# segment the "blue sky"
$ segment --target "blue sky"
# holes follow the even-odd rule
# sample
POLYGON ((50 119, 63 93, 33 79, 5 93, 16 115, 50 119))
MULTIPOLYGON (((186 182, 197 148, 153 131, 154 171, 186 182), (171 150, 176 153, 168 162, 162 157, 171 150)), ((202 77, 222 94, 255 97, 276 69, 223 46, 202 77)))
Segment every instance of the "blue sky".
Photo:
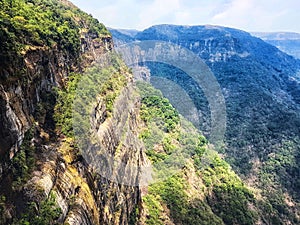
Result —
POLYGON ((105 0, 70 0, 76 5, 85 11, 91 14, 109 27, 118 28, 128 28, 141 30, 156 24, 167 24, 196 25, 209 24, 227 26, 242 29, 248 31, 288 31, 300 33, 300 0, 117 0, 113 1, 105 0))

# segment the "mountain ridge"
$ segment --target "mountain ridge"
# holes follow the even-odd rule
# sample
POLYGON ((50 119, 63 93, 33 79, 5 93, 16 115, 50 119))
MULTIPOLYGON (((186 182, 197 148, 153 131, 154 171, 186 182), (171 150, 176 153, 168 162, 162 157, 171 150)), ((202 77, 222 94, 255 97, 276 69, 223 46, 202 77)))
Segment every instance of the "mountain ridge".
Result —
MULTIPOLYGON (((283 202, 284 197, 283 192, 292 197, 295 207, 299 207, 299 196, 298 192, 299 176, 297 172, 299 165, 296 161, 299 157, 298 151, 300 130, 299 97, 300 90, 299 83, 299 73, 300 65, 299 60, 281 51, 274 46, 246 32, 235 29, 211 26, 207 28, 202 26, 157 25, 140 32, 135 37, 136 41, 158 41, 171 42, 187 49, 198 55, 209 67, 217 78, 224 94, 227 110, 227 128, 225 140, 225 146, 221 153, 227 155, 227 160, 240 175, 249 183, 262 190, 263 196, 270 199, 270 203, 278 216, 287 219, 294 209, 286 206, 286 214, 273 203, 276 201, 283 202), (284 162, 284 155, 289 155, 289 163, 284 162), (276 174, 278 170, 282 171, 276 174)), ((197 107, 204 115, 209 116, 198 102, 203 102, 203 93, 199 92, 199 86, 187 75, 169 66, 145 62, 144 66, 149 68, 152 77, 156 76, 171 80, 181 86, 192 99, 197 107)), ((127 42, 120 38, 123 44, 127 42)), ((114 40, 119 37, 113 35, 114 40)))
MULTIPOLYGON (((113 52, 113 43, 111 35, 104 25, 65 0, 3 0, 0 4, 0 37, 1 41, 0 96, 0 156, 0 224, 81 224, 85 225, 104 224, 200 224, 229 224, 299 224, 299 142, 298 137, 300 124, 298 116, 299 92, 297 69, 298 61, 242 31, 214 26, 199 27, 177 26, 159 26, 137 34, 137 40, 150 40, 154 38, 164 41, 171 41, 189 49, 202 58, 213 72, 221 85, 228 109, 228 127, 225 144, 218 154, 198 129, 180 115, 163 93, 146 83, 136 79, 120 57, 113 52), (164 178, 150 185, 143 183, 147 178, 164 178), (243 176, 243 181, 236 172, 243 176)), ((177 83, 189 95, 204 117, 209 121, 209 106, 197 83, 185 73, 169 65, 153 63, 140 64, 151 69, 151 76, 166 78, 177 83)), ((120 44, 132 39, 122 33, 120 44)))
MULTIPOLYGON (((128 36, 128 37, 131 41, 135 40, 135 37, 137 34, 149 29, 161 26, 170 27, 175 26, 179 27, 179 26, 188 28, 197 27, 204 27, 212 29, 215 28, 222 29, 226 29, 233 31, 239 31, 248 33, 253 36, 256 37, 260 38, 266 42, 276 47, 282 51, 286 53, 299 59, 299 46, 300 34, 295 32, 249 32, 234 28, 227 27, 215 25, 178 25, 166 24, 162 24, 160 25, 155 25, 145 29, 141 31, 134 30, 134 32, 130 34, 131 30, 129 29, 120 29, 108 28, 113 32, 119 32, 123 34, 128 36)), ((112 36, 118 36, 118 34, 116 34, 112 36)))
POLYGON ((168 100, 157 90, 145 83, 134 82, 132 73, 119 56, 112 52, 113 46, 111 36, 104 25, 66 1, 46 0, 5 0, 0 2, 0 23, 1 41, 7 45, 1 47, 0 56, 6 61, 1 61, 0 100, 1 125, 0 148, 0 224, 81 224, 85 225, 106 224, 234 224, 254 224, 262 214, 258 215, 257 200, 254 194, 239 178, 225 161, 211 149, 206 139, 174 109, 168 100), (158 171, 166 179, 149 186, 139 185, 143 174, 151 169, 151 165, 162 166, 166 170, 158 171), (170 165, 178 165, 188 159, 187 167, 180 167, 178 173, 169 175, 170 165), (105 69, 101 68, 102 63, 109 64, 105 69), (95 142, 93 134, 97 135, 99 142, 95 142), (78 131, 84 138, 78 140, 78 131), (121 181, 131 181, 128 186, 121 181), (178 163, 176 159, 185 159, 178 163), (82 145, 89 147, 82 150, 82 145), (118 180, 114 180, 111 176, 115 176, 118 180), (147 167, 147 171, 141 169, 147 167))
POLYGON ((300 35, 299 33, 285 32, 274 32, 268 33, 256 32, 252 32, 253 35, 261 38, 265 41, 275 46, 281 50, 299 59, 300 57, 300 35))

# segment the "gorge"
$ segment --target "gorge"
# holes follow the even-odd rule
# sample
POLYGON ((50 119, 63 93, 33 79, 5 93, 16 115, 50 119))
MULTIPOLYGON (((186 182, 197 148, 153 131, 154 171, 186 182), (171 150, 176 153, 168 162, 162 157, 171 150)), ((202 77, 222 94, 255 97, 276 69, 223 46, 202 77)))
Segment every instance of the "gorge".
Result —
POLYGON ((3 0, 0 4, 0 125, 0 224, 217 224, 296 224, 300 223, 299 194, 300 181, 299 166, 300 89, 299 82, 300 61, 257 38, 243 31, 217 26, 190 26, 158 25, 133 34, 107 28, 101 23, 66 0, 3 0), (120 46, 134 41, 143 42, 152 40, 171 43, 189 50, 203 60, 218 82, 225 100, 227 117, 224 141, 219 148, 210 143, 210 127, 212 122, 209 102, 199 84, 188 74, 171 65, 158 62, 145 62, 138 65, 146 71, 145 82, 131 70, 114 50, 120 46), (190 123, 177 108, 173 98, 167 99, 166 89, 160 89, 154 78, 163 78, 177 84, 190 98, 199 114, 199 124, 190 123), (144 181, 145 175, 152 170, 150 178, 163 177, 156 182, 144 181))

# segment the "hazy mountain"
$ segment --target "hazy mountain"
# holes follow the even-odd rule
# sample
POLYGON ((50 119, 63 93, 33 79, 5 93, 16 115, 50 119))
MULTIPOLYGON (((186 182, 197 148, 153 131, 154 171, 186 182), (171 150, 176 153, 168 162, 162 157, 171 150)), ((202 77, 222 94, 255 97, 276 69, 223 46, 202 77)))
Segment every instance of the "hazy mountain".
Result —
MULTIPOLYGON (((107 30, 104 25, 66 0, 2 0, 0 6, 0 224, 43 224, 98 225, 102 224, 207 225, 300 224, 300 218, 300 152, 300 90, 299 61, 260 39, 240 30, 216 26, 191 26, 157 25, 140 32, 133 30, 107 30), (149 84, 136 79, 121 57, 114 52, 114 46, 136 41, 158 40, 176 44, 193 52, 208 66, 200 67, 207 72, 211 70, 220 85, 222 93, 211 89, 212 97, 218 100, 220 95, 224 95, 226 108, 219 117, 227 115, 227 128, 223 143, 213 146, 210 140, 212 121, 210 111, 214 109, 198 83, 188 74, 176 67, 185 59, 183 55, 171 64, 152 62, 138 63, 146 78, 158 87, 164 82, 155 82, 155 78, 163 78, 174 85, 165 85, 161 92, 149 84), (200 115, 197 127, 187 120, 181 110, 190 111, 190 106, 176 110, 172 105, 177 96, 181 95, 183 102, 190 97, 200 115)), ((187 66, 193 70, 196 61, 191 60, 187 66)), ((175 46, 170 49, 159 48, 159 53, 167 49, 172 55, 175 46)), ((215 83, 205 83, 210 89, 215 83)))
MULTIPOLYGON (((243 31, 219 26, 190 26, 158 25, 149 28, 136 34, 135 39, 140 41, 147 40, 158 40, 175 43, 192 51, 204 60, 216 77, 223 91, 225 97, 228 117, 227 124, 226 139, 224 149, 228 162, 254 186, 262 189, 263 196, 268 196, 271 205, 280 217, 287 218, 293 210, 298 209, 300 181, 299 166, 300 102, 300 91, 299 78, 300 62, 294 58, 281 51, 272 45, 243 31), (294 205, 293 207, 285 205, 284 201, 286 194, 294 205), (284 204, 283 208, 278 207, 276 201, 284 204)), ((182 87, 193 100, 196 106, 208 117, 210 116, 202 105, 204 96, 195 82, 186 74, 177 70, 171 66, 154 63, 145 63, 150 68, 152 76, 161 76, 174 81, 182 87)), ((288 38, 299 36, 292 34, 288 38)), ((122 38, 116 35, 115 39, 122 38)))
MULTIPOLYGON (((118 39, 114 39, 114 44, 116 45, 120 45, 126 43, 131 42, 135 40, 134 37, 134 35, 132 35, 131 30, 122 30, 122 33, 121 30, 117 29, 115 29, 109 28, 109 30, 113 36, 118 37, 119 37, 118 39)), ((136 34, 135 31, 134 34, 136 34)))
POLYGON ((300 58, 300 34, 296 33, 286 32, 253 32, 252 35, 256 36, 269 43, 275 46, 281 50, 297 58, 300 58))
MULTIPOLYGON (((122 33, 131 37, 133 37, 140 31, 133 29, 117 29, 118 31, 122 33)), ((109 28, 107 29, 111 30, 113 29, 109 28)))
MULTIPOLYGON (((201 225, 244 224, 268 224, 279 221, 293 221, 295 213, 288 214, 290 218, 280 216, 288 213, 279 211, 275 206, 286 210, 285 204, 277 201, 273 204, 268 203, 274 198, 262 199, 256 191, 251 189, 213 149, 205 137, 173 108, 168 99, 150 85, 142 82, 135 82, 131 71, 119 56, 113 53, 113 44, 111 35, 104 25, 65 0, 3 0, 0 4, 0 125, 0 224, 46 224, 93 225, 106 224, 110 225, 125 224, 197 224, 201 225), (150 185, 146 182, 157 176, 164 178, 150 185)), ((113 32, 125 38, 124 42, 133 38, 119 32, 113 32)), ((220 60, 214 56, 210 57, 213 62, 220 60)), ((196 93, 194 100, 202 97, 196 93)))

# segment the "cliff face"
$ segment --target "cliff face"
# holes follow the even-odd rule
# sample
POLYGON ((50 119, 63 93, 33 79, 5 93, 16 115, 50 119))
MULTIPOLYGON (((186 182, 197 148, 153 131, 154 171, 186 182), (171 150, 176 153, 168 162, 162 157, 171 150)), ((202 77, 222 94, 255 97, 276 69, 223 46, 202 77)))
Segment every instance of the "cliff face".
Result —
MULTIPOLYGON (((1 2, 0 45, 1 78, 0 83, 0 179, 0 224, 145 224, 266 224, 290 221, 297 221, 297 206, 288 208, 296 211, 289 219, 279 217, 267 200, 261 197, 259 191, 249 189, 233 171, 229 165, 216 153, 196 128, 179 115, 162 93, 147 84, 134 81, 133 76, 122 60, 113 53, 108 60, 109 65, 103 69, 100 65, 107 63, 106 59, 113 47, 111 36, 103 25, 65 0, 25 0, 11 1, 5 0, 1 2), (152 178, 158 178, 154 184, 147 185, 152 178)), ((223 45, 221 59, 214 50, 207 59, 216 62, 233 57, 232 52, 223 45)), ((208 40, 205 49, 210 49, 219 44, 217 40, 208 40)), ((145 71, 140 71, 139 78, 145 78, 145 71)))
MULTIPOLYGON (((1 96, 0 100, 1 104, 1 122, 0 141, 0 150, 1 158, 5 161, 12 158, 22 142, 25 133, 32 125, 32 117, 36 110, 37 103, 41 102, 43 93, 47 92, 51 92, 54 86, 63 87, 66 80, 70 72, 80 71, 84 65, 79 63, 78 60, 67 53, 56 49, 32 48, 24 54, 23 62, 24 66, 20 68, 14 68, 17 70, 10 73, 14 74, 20 71, 24 71, 21 79, 8 77, 5 81, 1 83, 1 96)), ((89 55, 89 60, 93 59, 98 55, 112 48, 112 41, 108 37, 103 40, 93 42, 93 35, 86 35, 82 42, 82 50, 89 55)), ((12 76, 6 71, 2 71, 1 77, 8 76, 12 76)))
MULTIPOLYGON (((83 13, 67 1, 57 2, 47 2, 39 1, 35 3, 28 1, 20 1, 20 5, 15 7, 27 7, 32 10, 32 3, 34 8, 43 7, 48 4, 56 10, 56 5, 73 14, 71 21, 65 20, 69 26, 64 29, 72 29, 72 24, 76 24, 78 34, 74 40, 79 43, 76 53, 65 47, 58 42, 50 45, 37 44, 33 41, 27 41, 19 52, 15 52, 11 49, 1 49, 1 57, 6 58, 2 63, 0 73, 1 77, 0 92, 0 181, 1 191, 0 195, 5 197, 4 206, 0 209, 3 214, 0 223, 8 223, 13 222, 12 218, 17 219, 26 209, 29 202, 36 204, 37 209, 42 210, 44 200, 53 195, 61 211, 58 222, 66 222, 70 224, 127 224, 131 213, 140 200, 138 188, 119 185, 97 175, 82 158, 74 146, 73 139, 57 136, 53 116, 56 96, 53 87, 65 89, 70 73, 81 73, 99 57, 113 48, 112 38, 106 30, 101 33, 98 28, 104 29, 87 15, 83 13), (34 148, 34 165, 27 178, 19 183, 15 183, 14 175, 16 158, 23 153, 24 145, 27 159, 28 159, 26 147, 34 148), (33 133, 28 140, 29 144, 25 144, 24 138, 30 129, 33 133), (5 57, 12 54, 12 57, 5 57)), ((138 123, 135 110, 126 108, 130 94, 127 88, 119 106, 118 116, 127 114, 121 121, 119 126, 115 124, 117 128, 105 131, 103 138, 111 141, 103 144, 111 151, 119 144, 118 128, 123 129, 124 125, 130 126, 127 132, 134 132, 138 123)), ((121 152, 126 155, 133 145, 135 149, 130 133, 121 152)), ((5 32, 6 25, 19 15, 16 9, 15 14, 7 16, 7 24, 1 25, 1 33, 5 32)), ((136 149, 136 157, 130 155, 131 160, 140 162, 140 149, 136 149)), ((17 31, 11 27, 10 34, 17 31)), ((9 44, 9 40, 1 40, 9 44)), ((11 44, 17 45, 18 40, 11 44)), ((21 166, 26 164, 21 160, 21 166)), ((41 12, 37 11, 36 16, 41 12)))
MULTIPOLYGON (((101 165, 100 172, 86 163, 74 145, 72 138, 64 138, 58 142, 46 144, 43 148, 43 153, 39 154, 38 169, 33 172, 33 176, 27 183, 23 191, 24 197, 30 201, 39 202, 51 193, 55 195, 59 207, 62 211, 58 222, 64 222, 70 224, 128 224, 132 213, 141 202, 141 196, 139 187, 135 185, 131 186, 122 185, 122 182, 118 183, 112 177, 104 176, 103 170, 107 170, 107 167, 101 165)), ((132 99, 132 86, 125 87, 116 101, 114 109, 114 115, 106 119, 101 119, 102 123, 94 124, 100 129, 96 131, 101 133, 100 138, 102 146, 106 153, 111 154, 115 160, 120 159, 125 167, 113 171, 114 174, 122 174, 137 182, 140 175, 137 171, 130 172, 126 167, 134 166, 140 166, 145 163, 144 150, 140 143, 137 136, 139 120, 138 105, 137 99, 132 99), (133 104, 137 106, 134 108, 128 108, 133 104)), ((95 111, 95 119, 98 115, 102 115, 107 113, 105 104, 101 100, 97 106, 99 110, 95 111)), ((95 161, 98 158, 94 155, 95 161)))

